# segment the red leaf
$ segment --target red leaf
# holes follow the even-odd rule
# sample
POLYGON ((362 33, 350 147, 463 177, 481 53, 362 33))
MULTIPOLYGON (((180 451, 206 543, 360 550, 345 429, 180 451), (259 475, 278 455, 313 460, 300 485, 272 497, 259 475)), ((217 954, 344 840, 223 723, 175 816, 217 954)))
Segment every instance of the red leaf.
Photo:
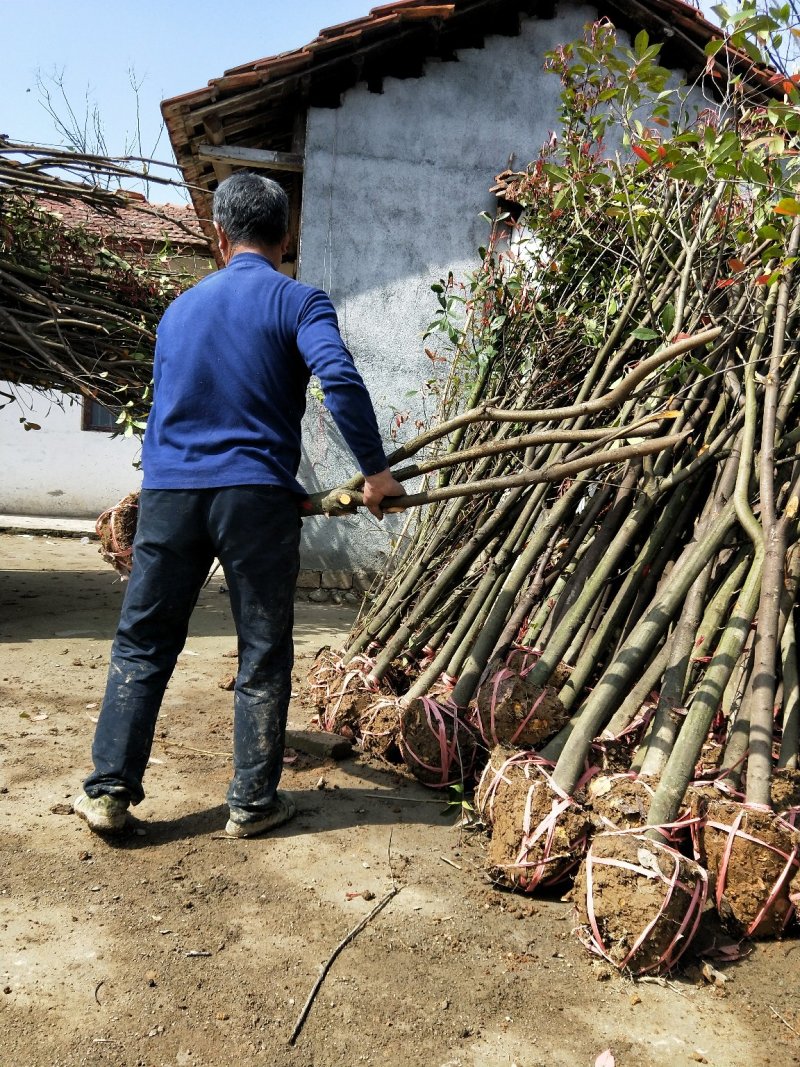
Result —
POLYGON ((652 166, 654 161, 652 157, 641 147, 637 145, 633 145, 632 148, 633 152, 641 159, 649 165, 647 166, 652 166))
POLYGON ((741 259, 733 258, 728 260, 728 265, 731 270, 735 272, 741 271, 745 269, 745 263, 741 259))
POLYGON ((763 274, 755 278, 756 284, 763 285, 768 283, 770 279, 770 274, 763 274))
POLYGON ((716 288, 722 288, 730 286, 736 283, 736 279, 721 279, 716 282, 716 288))

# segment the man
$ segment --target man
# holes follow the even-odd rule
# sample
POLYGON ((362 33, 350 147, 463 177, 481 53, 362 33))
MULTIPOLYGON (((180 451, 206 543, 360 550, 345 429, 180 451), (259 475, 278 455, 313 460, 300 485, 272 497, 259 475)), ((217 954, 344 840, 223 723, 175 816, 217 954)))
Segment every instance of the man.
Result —
POLYGON ((293 600, 299 564, 300 505, 305 494, 296 478, 301 452, 301 422, 310 372, 321 380, 325 401, 365 477, 364 501, 379 519, 383 497, 402 495, 403 489, 389 471, 369 396, 339 333, 335 312, 327 294, 282 275, 278 270, 288 243, 288 198, 278 184, 256 173, 238 172, 221 183, 214 196, 213 216, 225 269, 210 275, 172 303, 159 325, 154 368, 154 400, 142 448, 144 474, 132 572, 112 650, 107 687, 92 750, 94 767, 73 807, 96 833, 123 830, 129 805, 143 800, 142 781, 164 692, 186 638, 190 616, 215 555, 224 569, 238 636, 239 666, 234 699, 234 773, 227 797, 230 813, 226 831, 233 837, 250 837, 288 821, 295 809, 291 796, 278 790, 291 685, 293 600))

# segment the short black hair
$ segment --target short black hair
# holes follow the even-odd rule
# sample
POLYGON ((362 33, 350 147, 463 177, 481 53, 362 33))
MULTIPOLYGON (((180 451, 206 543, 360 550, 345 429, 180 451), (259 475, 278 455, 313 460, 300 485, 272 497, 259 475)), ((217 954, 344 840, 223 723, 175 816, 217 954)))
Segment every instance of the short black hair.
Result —
POLYGON ((251 243, 263 245, 273 245, 279 243, 288 231, 289 207, 287 194, 278 183, 260 174, 249 171, 239 171, 224 179, 215 191, 213 199, 213 218, 225 232, 232 245, 251 243))

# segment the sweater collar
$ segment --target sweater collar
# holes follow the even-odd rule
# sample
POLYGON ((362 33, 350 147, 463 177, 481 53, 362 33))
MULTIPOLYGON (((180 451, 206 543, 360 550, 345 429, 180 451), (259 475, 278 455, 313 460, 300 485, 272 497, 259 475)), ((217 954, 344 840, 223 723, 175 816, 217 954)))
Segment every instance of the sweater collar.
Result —
POLYGON ((241 261, 241 266, 245 266, 248 263, 256 262, 266 264, 271 270, 276 270, 275 266, 264 256, 259 253, 251 252, 240 252, 233 256, 228 264, 226 269, 230 269, 241 261))

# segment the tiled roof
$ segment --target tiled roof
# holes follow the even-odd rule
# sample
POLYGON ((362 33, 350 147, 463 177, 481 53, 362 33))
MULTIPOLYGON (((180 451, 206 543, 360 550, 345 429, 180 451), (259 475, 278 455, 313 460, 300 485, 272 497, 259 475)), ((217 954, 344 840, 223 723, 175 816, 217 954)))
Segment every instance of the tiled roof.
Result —
POLYGON ((167 242, 173 252, 191 252, 203 255, 211 255, 211 249, 193 207, 189 205, 157 204, 148 202, 137 194, 127 194, 132 205, 112 213, 96 210, 83 200, 38 201, 43 208, 59 216, 69 228, 84 228, 116 247, 150 252, 167 242))
MULTIPOLYGON (((304 47, 230 68, 203 88, 163 101, 162 111, 175 154, 187 182, 197 187, 191 194, 201 217, 209 215, 207 190, 213 190, 225 171, 214 159, 213 148, 232 146, 298 155, 303 149, 298 133, 307 107, 339 107, 343 92, 360 82, 380 93, 384 77, 422 77, 427 58, 455 59, 459 49, 481 46, 485 37, 518 35, 522 17, 553 18, 559 0, 454 0, 448 3, 433 3, 428 0, 397 0, 372 9, 366 16, 324 29, 304 47)), ((686 71, 690 78, 702 77, 709 60, 703 49, 720 32, 695 6, 682 0, 590 0, 595 9, 621 29, 634 33, 646 28, 652 40, 662 42, 662 61, 668 66, 686 71)), ((728 52, 726 59, 763 89, 770 91, 770 72, 755 70, 747 57, 728 52)), ((283 172, 274 173, 299 199, 300 176, 283 172)), ((210 223, 203 223, 204 232, 211 238, 210 223)))

